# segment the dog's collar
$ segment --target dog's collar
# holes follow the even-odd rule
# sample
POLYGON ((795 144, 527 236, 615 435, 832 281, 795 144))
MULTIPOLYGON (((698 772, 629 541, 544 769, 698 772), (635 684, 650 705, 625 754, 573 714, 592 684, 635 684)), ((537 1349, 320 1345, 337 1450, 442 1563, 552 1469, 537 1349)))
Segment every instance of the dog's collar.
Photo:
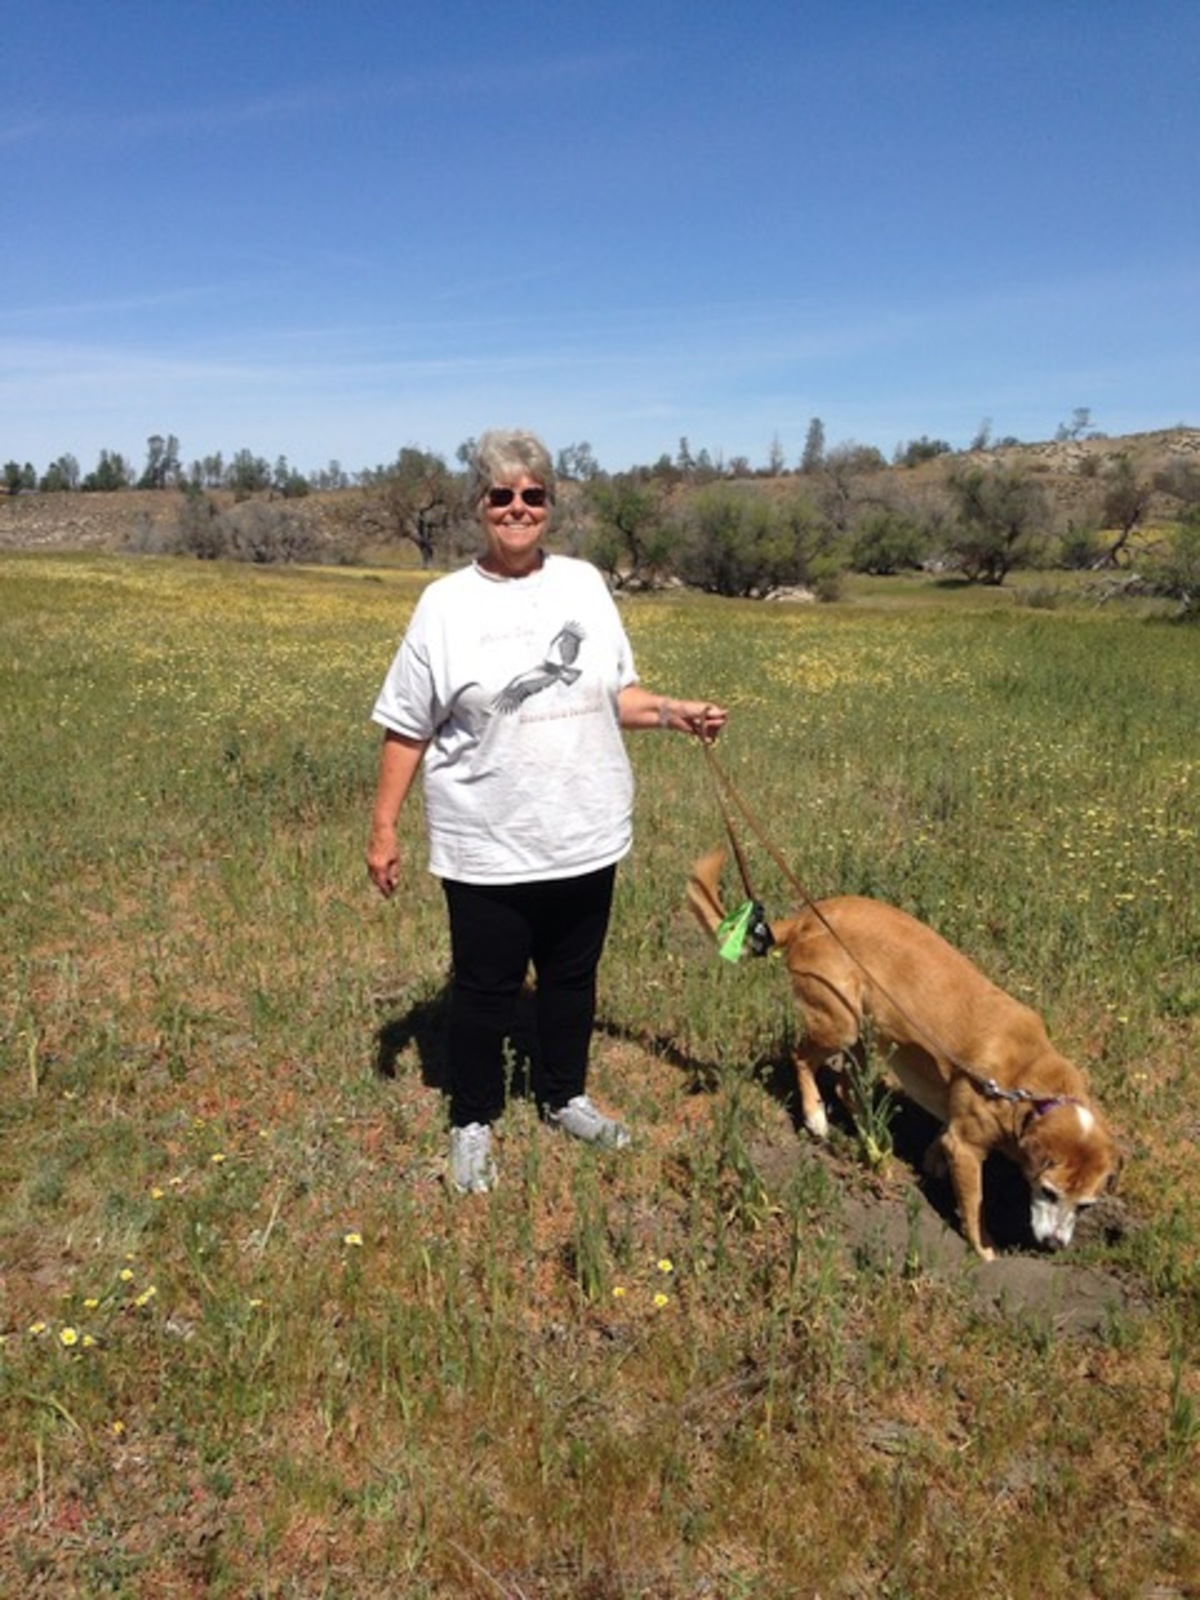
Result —
POLYGON ((980 1081, 979 1086, 985 1098, 1013 1103, 1026 1103, 1030 1105, 1034 1116, 1040 1117, 1062 1105, 1077 1105, 1081 1103, 1076 1097, 1068 1095, 1050 1096, 1039 1096, 1031 1091, 1019 1088, 1005 1089, 993 1078, 980 1081))

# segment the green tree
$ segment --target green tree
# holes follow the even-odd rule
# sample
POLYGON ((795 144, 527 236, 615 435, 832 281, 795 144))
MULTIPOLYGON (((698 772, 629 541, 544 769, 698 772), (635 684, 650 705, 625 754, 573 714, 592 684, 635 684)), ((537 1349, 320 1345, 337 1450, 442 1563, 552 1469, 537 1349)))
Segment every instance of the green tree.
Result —
POLYGON ((800 463, 800 473, 811 475, 822 471, 825 465, 825 427, 820 417, 813 417, 809 423, 800 463))
POLYGON ((920 523, 913 517, 890 507, 875 507, 866 512, 852 532, 850 550, 850 564, 854 571, 879 575, 890 575, 902 570, 919 568, 927 553, 928 539, 920 523))
POLYGON ((1018 466, 968 466, 951 473, 947 484, 956 506, 958 522, 949 535, 948 548, 968 580, 998 586, 1014 567, 1032 564, 1048 532, 1050 507, 1044 488, 1018 466))
POLYGON ((563 447, 557 454, 555 468, 557 476, 566 480, 584 483, 589 483, 600 477, 601 469, 589 443, 586 440, 563 447))
POLYGON ((1147 579, 1154 592, 1181 601, 1184 615, 1192 619, 1200 617, 1200 506, 1193 505, 1186 511, 1182 520, 1147 562, 1147 579))
POLYGON ((116 451, 101 450, 97 466, 82 481, 81 488, 87 492, 114 492, 132 487, 132 474, 122 455, 116 451))
POLYGON ((63 492, 79 490, 81 474, 78 461, 71 453, 65 453, 49 465, 38 486, 42 492, 63 492))
POLYGON ((815 537, 815 525, 807 502, 797 499, 782 503, 746 486, 719 484, 698 491, 686 508, 679 563, 680 574, 688 583, 712 593, 728 596, 761 597, 777 588, 804 582, 815 537))
POLYGON ((897 466, 912 468, 942 455, 952 453, 952 446, 946 441, 922 435, 919 439, 910 441, 897 448, 894 459, 897 466))
POLYGON ((138 489, 159 490, 179 482, 182 476, 179 455, 179 440, 173 435, 163 436, 155 434, 148 437, 146 465, 137 484, 138 489))
POLYGON ((21 464, 13 460, 5 463, 3 470, 5 488, 8 494, 13 495, 37 488, 37 478, 35 470, 31 463, 21 464))
POLYGON ((644 481, 630 473, 589 484, 588 501, 592 514, 592 526, 584 552, 609 578, 615 587, 648 585, 654 583, 672 563, 679 534, 666 520, 663 490, 653 481, 644 481))
POLYGON ((271 486, 273 492, 285 499, 297 499, 306 497, 310 492, 311 486, 307 477, 289 465, 286 456, 280 455, 277 459, 273 470, 271 486))
POLYGON ((255 493, 267 490, 271 483, 271 466, 265 459, 254 455, 247 447, 237 451, 231 460, 224 474, 226 486, 232 489, 236 500, 245 500, 255 493))

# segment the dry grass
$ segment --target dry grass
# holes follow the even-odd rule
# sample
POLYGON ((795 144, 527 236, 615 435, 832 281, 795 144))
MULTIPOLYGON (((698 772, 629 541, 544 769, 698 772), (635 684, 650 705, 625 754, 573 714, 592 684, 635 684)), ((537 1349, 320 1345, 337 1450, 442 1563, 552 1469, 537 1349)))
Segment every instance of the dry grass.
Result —
MULTIPOLYGON (((1065 1263, 1033 1257, 1008 1213, 1006 1260, 980 1270, 942 1226, 946 1197, 921 1189, 907 1131, 882 1176, 858 1163, 849 1133, 825 1156, 797 1135, 781 1063, 792 1018, 776 967, 720 965, 681 910, 683 877, 720 828, 699 754, 681 740, 639 739, 639 846, 621 876, 592 1086, 638 1133, 627 1157, 600 1157, 548 1135, 516 1100, 500 1133, 503 1184, 489 1200, 452 1201, 441 1184, 445 1122, 436 1084, 446 948, 438 893, 422 871, 417 814, 404 903, 373 899, 360 860, 376 748, 365 715, 418 581, 398 574, 266 573, 109 558, 5 557, 0 581, 4 974, 0 1259, 0 1588, 27 1594, 633 1597, 1184 1595, 1200 1565, 1198 1494, 1196 1060, 1200 944, 1194 690, 1200 634, 1126 616, 956 606, 954 596, 906 589, 904 605, 858 601, 820 612, 658 601, 631 604, 628 623, 649 682, 707 686, 735 708, 724 756, 787 857, 815 889, 875 892, 925 916, 1047 1017, 1054 1037, 1083 1061, 1131 1151, 1123 1193, 1065 1263)), ((773 909, 785 890, 758 861, 773 909)))

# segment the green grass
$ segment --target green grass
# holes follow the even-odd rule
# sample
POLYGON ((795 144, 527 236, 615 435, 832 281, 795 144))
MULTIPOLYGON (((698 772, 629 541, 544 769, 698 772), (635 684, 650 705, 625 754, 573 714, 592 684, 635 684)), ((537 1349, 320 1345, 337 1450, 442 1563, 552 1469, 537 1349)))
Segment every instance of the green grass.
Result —
MULTIPOLYGON (((16 556, 0 559, 0 961, 0 1194, 0 1590, 87 1595, 654 1597, 1133 1595, 1152 1584, 1184 1586, 1200 1567, 1196 1356, 1200 1247, 1195 1161, 1200 979, 1200 632, 1144 614, 875 580, 829 609, 640 598, 625 609, 643 677, 666 692, 711 694, 733 708, 721 758, 795 873, 812 892, 870 892, 922 915, 1045 1017, 1058 1044, 1084 1064, 1128 1151, 1121 1230, 1084 1241, 1073 1259, 1136 1289, 1135 1308, 1087 1338, 979 1299, 974 1265, 946 1274, 850 1232, 847 1205, 883 1194, 925 1208, 911 1167, 827 1159, 796 1133, 779 1071, 795 1021, 775 963, 721 964, 681 907, 689 863, 721 840, 722 824, 700 748, 678 738, 637 736, 638 844, 620 874, 591 1086, 636 1129, 631 1152, 603 1157, 550 1136, 515 1102, 500 1132, 503 1185, 487 1200, 454 1201, 443 1191, 444 1113, 434 1081, 447 948, 440 894, 426 873, 418 801, 405 817, 409 870, 398 902, 374 896, 361 862, 377 750, 367 713, 420 583, 411 573, 275 572, 110 557, 16 556)), ((748 844, 756 888, 775 915, 794 898, 765 851, 748 844)))

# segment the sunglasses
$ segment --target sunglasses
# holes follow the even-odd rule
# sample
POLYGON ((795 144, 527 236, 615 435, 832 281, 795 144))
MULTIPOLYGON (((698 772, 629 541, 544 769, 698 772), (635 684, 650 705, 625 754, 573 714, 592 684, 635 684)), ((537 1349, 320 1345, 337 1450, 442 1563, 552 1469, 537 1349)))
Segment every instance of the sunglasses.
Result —
POLYGON ((536 509, 545 506, 547 499, 547 491, 541 485, 518 490, 507 486, 497 486, 489 489, 486 494, 487 503, 491 508, 500 509, 510 506, 518 495, 525 507, 536 509))

